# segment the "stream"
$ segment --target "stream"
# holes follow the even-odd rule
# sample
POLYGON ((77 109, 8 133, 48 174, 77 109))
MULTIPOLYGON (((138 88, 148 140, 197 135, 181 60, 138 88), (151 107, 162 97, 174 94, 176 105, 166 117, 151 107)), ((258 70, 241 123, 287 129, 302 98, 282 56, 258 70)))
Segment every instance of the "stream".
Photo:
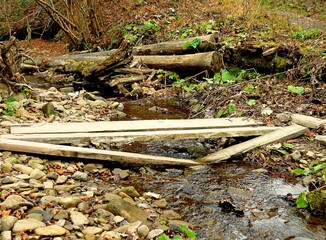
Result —
MULTIPOLYGON (((208 166, 198 166, 190 168, 167 168, 151 166, 123 166, 140 173, 132 176, 126 180, 122 180, 118 184, 133 185, 140 192, 152 192, 161 194, 168 202, 168 206, 180 214, 182 219, 190 223, 200 239, 214 240, 221 239, 239 240, 246 239, 302 239, 314 239, 321 240, 326 239, 326 220, 312 216, 304 210, 297 209, 293 202, 288 200, 292 197, 296 197, 305 189, 293 176, 268 172, 268 171, 238 160, 233 160, 221 164, 208 166)), ((147 143, 125 143, 108 147, 112 150, 118 150, 165 156, 186 158, 190 159, 197 157, 188 149, 195 145, 197 155, 216 151, 216 146, 220 143, 220 139, 198 140, 174 140, 162 142, 158 141, 147 143)), ((159 119, 181 119, 187 118, 187 113, 177 101, 168 99, 159 100, 149 98, 137 100, 123 100, 124 112, 128 115, 124 120, 159 119)))

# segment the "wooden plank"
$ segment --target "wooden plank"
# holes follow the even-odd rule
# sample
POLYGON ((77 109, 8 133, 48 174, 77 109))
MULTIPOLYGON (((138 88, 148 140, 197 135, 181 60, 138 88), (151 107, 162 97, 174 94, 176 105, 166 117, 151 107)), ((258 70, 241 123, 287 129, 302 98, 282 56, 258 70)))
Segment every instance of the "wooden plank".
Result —
POLYGON ((95 160, 114 161, 125 163, 142 164, 170 165, 186 166, 199 165, 196 161, 184 159, 180 159, 161 156, 156 156, 134 153, 114 151, 94 149, 80 147, 76 147, 59 145, 44 143, 38 143, 18 140, 8 139, 0 139, 0 149, 5 150, 18 152, 31 153, 35 154, 48 155, 60 157, 67 157, 89 159, 95 160))
POLYGON ((324 145, 326 145, 326 136, 322 135, 317 135, 315 139, 319 142, 324 145))
POLYGON ((292 122, 306 127, 312 128, 316 128, 320 125, 322 124, 326 124, 326 120, 325 119, 321 119, 309 116, 298 114, 291 114, 291 118, 292 122))
POLYGON ((10 130, 12 134, 43 133, 63 133, 86 132, 106 132, 129 131, 154 130, 191 129, 217 128, 220 127, 231 127, 254 126, 258 124, 253 120, 241 118, 222 118, 220 119, 176 119, 154 120, 125 121, 113 121, 91 122, 62 123, 46 123, 14 125, 11 126, 10 130))
POLYGON ((89 133, 79 133, 45 134, 23 134, 13 135, 15 134, 0 135, 0 138, 23 140, 41 142, 60 144, 87 142, 93 139, 99 138, 108 142, 144 141, 159 141, 175 139, 194 139, 201 138, 205 139, 212 138, 231 137, 248 136, 259 136, 279 129, 279 127, 270 127, 261 126, 257 127, 246 127, 228 128, 206 129, 178 130, 172 130, 129 132, 111 132, 89 133))
POLYGON ((292 125, 275 131, 255 138, 239 144, 234 145, 199 159, 198 158, 198 162, 210 164, 214 163, 218 163, 224 160, 226 160, 237 154, 246 152, 260 146, 268 144, 274 142, 278 141, 282 141, 297 137, 303 134, 308 128, 298 125, 292 125))

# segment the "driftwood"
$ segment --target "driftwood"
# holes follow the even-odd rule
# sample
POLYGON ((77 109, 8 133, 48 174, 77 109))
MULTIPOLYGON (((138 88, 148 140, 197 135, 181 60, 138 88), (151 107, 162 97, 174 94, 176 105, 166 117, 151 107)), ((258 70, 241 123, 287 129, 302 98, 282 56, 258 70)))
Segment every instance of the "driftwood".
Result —
POLYGON ((198 159, 198 161, 202 163, 209 164, 218 163, 222 161, 230 158, 241 153, 244 153, 248 151, 263 145, 278 141, 283 141, 300 136, 309 129, 299 125, 292 125, 287 127, 286 127, 276 131, 263 135, 242 143, 238 144, 232 146, 198 159))
POLYGON ((144 80, 145 80, 145 76, 141 75, 135 75, 137 76, 132 75, 134 76, 122 77, 117 77, 109 81, 106 81, 107 84, 111 87, 113 87, 119 84, 123 84, 137 82, 144 80))
POLYGON ((4 150, 20 152, 47 155, 59 157, 68 157, 90 159, 95 160, 116 161, 124 163, 143 164, 171 165, 187 166, 198 165, 197 161, 181 159, 172 158, 161 156, 154 156, 142 154, 125 152, 103 150, 78 147, 65 146, 52 144, 31 142, 25 141, 16 140, 8 139, 0 139, 0 149, 4 150))
POLYGON ((217 49, 218 39, 218 33, 215 33, 208 35, 190 38, 184 39, 185 40, 172 41, 162 42, 160 43, 133 47, 132 54, 135 55, 176 55, 203 52, 213 51, 217 49), (184 48, 185 44, 196 38, 200 39, 200 44, 195 48, 191 47, 184 48))
POLYGON ((208 70, 214 72, 218 72, 222 67, 222 60, 220 56, 217 52, 213 51, 211 52, 202 53, 179 55, 163 55, 165 56, 158 55, 154 55, 134 56, 133 62, 137 62, 146 66, 150 68, 171 70, 180 71, 180 70, 184 71, 189 70, 197 70, 199 71, 204 70, 208 70))
POLYGON ((317 135, 315 139, 319 142, 324 145, 326 145, 326 136, 322 135, 317 135))
POLYGON ((177 139, 205 139, 227 137, 257 136, 272 132, 279 129, 279 127, 271 127, 260 126, 256 127, 245 127, 223 128, 219 128, 180 130, 181 129, 173 130, 165 130, 143 131, 132 131, 114 132, 70 133, 57 133, 23 134, 13 134, 1 135, 0 138, 7 139, 12 139, 28 141, 43 142, 57 144, 72 144, 70 143, 78 144, 81 142, 88 142, 94 139, 101 139, 101 141, 110 142, 116 142, 149 141, 159 141, 177 139))

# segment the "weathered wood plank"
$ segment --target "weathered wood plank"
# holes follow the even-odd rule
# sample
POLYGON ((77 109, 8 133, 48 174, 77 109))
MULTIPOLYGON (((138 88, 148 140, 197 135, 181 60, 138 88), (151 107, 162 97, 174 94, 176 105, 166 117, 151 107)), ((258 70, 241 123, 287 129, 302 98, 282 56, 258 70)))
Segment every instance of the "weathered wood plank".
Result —
POLYGON ((191 160, 181 159, 159 156, 155 156, 135 153, 124 152, 103 150, 59 145, 44 143, 38 143, 18 140, 6 139, 0 139, 0 149, 3 150, 36 154, 47 155, 62 157, 68 157, 88 159, 96 160, 115 161, 124 163, 143 164, 167 165, 190 166, 200 164, 195 161, 191 160))
POLYGON ((86 132, 106 132, 129 131, 154 130, 191 129, 199 129, 224 127, 225 128, 247 126, 255 126, 259 124, 253 120, 241 118, 222 118, 220 119, 175 119, 153 120, 127 121, 113 121, 91 122, 60 123, 44 123, 32 124, 12 125, 10 129, 12 134, 43 133, 63 133, 86 132))
POLYGON ((126 132, 115 132, 93 133, 83 133, 41 134, 23 134, 13 135, 15 134, 0 135, 0 138, 23 140, 41 142, 60 144, 73 143, 87 142, 93 139, 99 138, 108 142, 144 141, 159 141, 175 139, 194 139, 201 138, 205 139, 212 138, 231 137, 248 136, 259 136, 280 129, 280 127, 270 127, 260 126, 258 127, 246 127, 228 128, 206 129, 179 130, 155 131, 126 132))
POLYGON ((312 128, 316 128, 320 125, 322 124, 326 124, 326 120, 325 119, 321 119, 309 116, 298 114, 291 114, 291 118, 292 122, 306 127, 312 128))
POLYGON ((326 145, 326 136, 322 135, 317 135, 315 139, 319 142, 323 144, 324 145, 326 145))
POLYGON ((246 152, 260 146, 274 142, 278 141, 282 141, 297 137, 303 134, 308 128, 298 125, 292 125, 275 131, 255 138, 239 144, 237 144, 221 150, 212 154, 210 154, 202 158, 198 159, 198 162, 207 164, 218 163, 224 160, 226 160, 237 154, 246 152))

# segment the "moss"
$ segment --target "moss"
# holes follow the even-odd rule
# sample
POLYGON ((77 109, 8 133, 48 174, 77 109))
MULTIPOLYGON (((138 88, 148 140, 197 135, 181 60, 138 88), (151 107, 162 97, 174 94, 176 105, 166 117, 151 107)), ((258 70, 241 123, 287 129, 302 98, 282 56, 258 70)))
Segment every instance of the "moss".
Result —
POLYGON ((307 201, 309 204, 310 209, 315 213, 326 213, 326 190, 320 190, 322 191, 318 191, 308 194, 306 198, 307 198, 307 201))
POLYGON ((278 57, 280 56, 275 56, 273 60, 273 63, 276 69, 278 70, 282 70, 286 69, 286 68, 288 64, 288 60, 286 58, 278 57))

